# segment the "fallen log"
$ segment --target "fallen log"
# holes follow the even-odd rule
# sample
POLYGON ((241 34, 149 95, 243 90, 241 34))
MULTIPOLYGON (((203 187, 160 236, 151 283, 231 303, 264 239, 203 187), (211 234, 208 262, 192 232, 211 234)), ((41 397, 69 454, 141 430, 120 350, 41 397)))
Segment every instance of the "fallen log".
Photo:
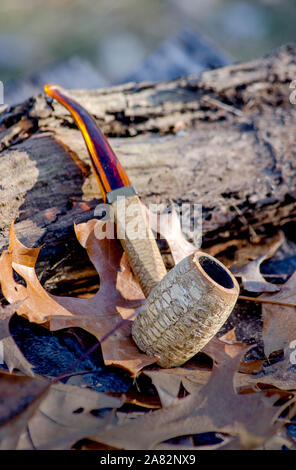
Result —
MULTIPOLYGON (((295 163, 294 132, 296 108, 288 99, 291 93, 290 84, 296 75, 296 47, 287 46, 262 59, 205 72, 199 76, 189 76, 178 80, 158 83, 130 83, 120 86, 96 90, 78 90, 71 92, 93 115, 105 133, 138 190, 144 203, 201 203, 203 208, 203 247, 243 237, 255 243, 261 237, 272 233, 279 226, 291 231, 296 219, 295 163)), ((96 183, 90 170, 88 156, 82 137, 66 110, 55 102, 50 102, 42 93, 18 105, 5 109, 0 116, 0 251, 7 247, 10 223, 15 219, 15 230, 21 241, 28 245, 46 244, 40 254, 39 270, 50 289, 60 289, 63 282, 71 292, 75 278, 77 293, 90 279, 95 289, 98 279, 74 237, 73 222, 86 221, 93 216, 93 210, 100 201, 96 183)))

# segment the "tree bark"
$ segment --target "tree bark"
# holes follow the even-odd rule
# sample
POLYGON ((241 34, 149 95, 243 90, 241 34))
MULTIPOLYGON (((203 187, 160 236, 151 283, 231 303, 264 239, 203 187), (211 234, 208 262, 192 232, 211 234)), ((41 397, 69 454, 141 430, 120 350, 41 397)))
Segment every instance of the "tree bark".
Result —
MULTIPOLYGON (((296 76, 296 48, 287 46, 266 57, 254 61, 205 72, 199 76, 190 76, 170 82, 130 84, 97 90, 78 90, 71 92, 95 117, 136 187, 144 203, 201 203, 203 208, 203 248, 220 242, 238 238, 254 239, 272 232, 279 226, 292 227, 296 220, 295 134, 296 108, 289 100, 291 92, 290 83, 296 76)), ((77 293, 88 279, 96 286, 97 279, 74 235, 73 222, 86 221, 93 216, 93 210, 100 200, 99 190, 90 169, 88 156, 83 139, 66 110, 57 103, 48 101, 43 93, 17 106, 5 109, 0 116, 0 251, 7 247, 9 227, 14 219, 16 232, 22 242, 28 245, 46 244, 40 254, 39 269, 51 290, 65 281, 70 292, 75 278, 77 293)))

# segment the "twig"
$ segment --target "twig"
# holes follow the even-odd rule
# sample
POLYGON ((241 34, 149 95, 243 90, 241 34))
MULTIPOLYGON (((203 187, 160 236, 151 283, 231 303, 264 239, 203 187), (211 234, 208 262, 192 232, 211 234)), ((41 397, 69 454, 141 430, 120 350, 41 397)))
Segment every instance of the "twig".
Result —
POLYGON ((276 300, 263 299, 254 297, 242 296, 241 294, 238 298, 238 299, 243 300, 252 301, 257 303, 261 303, 277 305, 289 307, 296 307, 296 304, 278 301, 276 300))
MULTIPOLYGON (((65 370, 57 377, 50 382, 54 384, 58 382, 66 376, 68 376, 73 369, 87 357, 91 354, 105 341, 116 331, 127 323, 132 318, 138 313, 134 311, 133 313, 129 315, 126 319, 121 320, 118 324, 101 338, 101 340, 96 343, 91 347, 79 358, 75 361, 65 370)), ((92 371, 88 372, 91 373, 92 371)))
POLYGON ((259 243, 258 242, 260 238, 253 227, 249 223, 246 218, 238 207, 234 204, 231 205, 240 217, 244 224, 246 224, 248 227, 250 235, 250 238, 251 242, 255 243, 259 243))
POLYGON ((238 109, 233 106, 222 102, 212 97, 208 96, 203 96, 205 97, 202 97, 201 101, 205 102, 215 107, 220 108, 228 112, 230 112, 237 116, 242 117, 244 117, 244 113, 239 109, 238 109))

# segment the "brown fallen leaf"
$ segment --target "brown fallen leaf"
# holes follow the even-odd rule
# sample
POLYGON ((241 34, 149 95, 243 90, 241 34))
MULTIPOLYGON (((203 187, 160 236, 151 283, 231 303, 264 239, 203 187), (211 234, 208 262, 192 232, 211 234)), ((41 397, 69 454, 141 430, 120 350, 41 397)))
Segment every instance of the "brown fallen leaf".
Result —
MULTIPOLYGON (((260 446, 255 450, 283 450, 283 446, 287 446, 289 450, 294 448, 293 443, 289 437, 285 428, 282 428, 269 439, 261 446, 260 446)), ((234 439, 227 442, 225 446, 224 443, 220 446, 220 450, 240 450, 241 448, 238 439, 234 439)))
POLYGON ((234 357, 241 352, 247 349, 248 346, 245 343, 237 341, 235 337, 234 328, 232 330, 219 338, 215 337, 202 349, 202 352, 206 354, 212 358, 214 362, 218 364, 224 362, 230 358, 230 357, 234 357))
POLYGON ((144 372, 151 380, 157 391, 161 402, 162 407, 164 408, 179 401, 178 396, 180 390, 181 382, 181 378, 175 369, 173 374, 167 373, 165 368, 164 370, 148 371, 144 372))
POLYGON ((256 259, 241 267, 237 267, 233 266, 230 271, 237 277, 241 277, 244 288, 248 291, 253 292, 278 292, 280 289, 280 287, 265 280, 260 271, 260 266, 262 262, 271 257, 277 250, 284 240, 283 232, 279 232, 277 239, 274 242, 269 248, 267 252, 256 259))
POLYGON ((267 237, 264 235, 259 237, 259 239, 252 243, 249 239, 244 238, 232 239, 218 243, 210 247, 204 248, 204 251, 213 256, 216 257, 229 268, 235 267, 237 268, 243 266, 265 254, 279 239, 279 232, 274 235, 267 237))
POLYGON ((245 362, 241 362, 239 369, 239 372, 246 374, 250 374, 257 373, 261 371, 264 360, 260 359, 261 360, 257 359, 259 360, 254 360, 245 362))
MULTIPOLYGON (((211 368, 200 364, 194 358, 182 367, 178 367, 171 369, 164 369, 146 370, 142 371, 142 375, 149 376, 157 391, 163 408, 177 402, 181 384, 188 393, 193 393, 200 389, 206 384, 210 377, 211 373, 211 368)), ((213 359, 217 365, 224 362, 249 348, 246 344, 236 341, 234 328, 220 338, 214 338, 209 343, 208 347, 204 348, 203 352, 207 354, 213 359)), ((256 385, 256 376, 250 374, 261 371, 263 360, 256 360, 258 361, 240 362, 237 375, 235 374, 234 382, 236 386, 256 385)))
MULTIPOLYGON (((211 374, 211 368, 195 363, 194 358, 183 366, 170 369, 143 370, 142 374, 147 375, 151 380, 157 391, 163 408, 178 401, 178 396, 181 384, 189 394, 195 392, 199 389, 208 381, 211 374)), ((247 345, 236 340, 234 329, 219 338, 214 337, 201 351, 211 357, 216 364, 222 363, 242 352, 248 349, 247 345)), ((249 362, 240 362, 239 371, 249 374, 253 372, 261 369, 263 361, 253 361, 249 362)))
MULTIPOLYGON (((233 328, 223 335, 218 338, 214 337, 205 347, 202 351, 203 352, 211 357, 216 363, 220 363, 226 360, 230 357, 234 357, 241 352, 242 352, 248 347, 244 342, 237 341, 236 337, 235 328, 233 328)), ((251 373, 260 371, 264 360, 254 360, 252 361, 241 361, 239 368, 239 372, 242 372, 246 374, 251 374, 251 373)))
POLYGON ((293 369, 293 365, 290 360, 289 351, 286 351, 284 359, 268 367, 264 367, 260 374, 237 374, 235 377, 235 384, 240 387, 252 385, 263 385, 263 384, 278 388, 281 391, 287 391, 296 392, 296 373, 293 369))
POLYGON ((172 204, 172 209, 171 213, 167 213, 157 214, 148 210, 148 208, 146 208, 148 218, 150 226, 153 230, 163 236, 166 240, 170 248, 175 264, 179 262, 187 256, 193 253, 199 249, 199 247, 187 241, 184 236, 182 230, 179 217, 175 208, 174 204, 172 204))
POLYGON ((131 271, 126 258, 117 240, 105 238, 100 240, 94 235, 105 228, 112 230, 111 222, 106 222, 95 220, 91 220, 86 223, 75 226, 76 235, 80 243, 87 251, 89 257, 100 275, 100 290, 91 298, 86 299, 54 296, 48 294, 41 285, 35 272, 35 267, 40 249, 26 248, 17 238, 12 227, 10 233, 10 242, 9 249, 3 252, 0 259, 0 279, 2 291, 6 299, 11 303, 22 300, 22 304, 17 308, 17 313, 26 317, 33 322, 49 324, 51 329, 55 330, 71 327, 80 327, 91 333, 100 340, 105 339, 101 346, 106 365, 115 365, 126 369, 135 375, 141 368, 156 361, 158 357, 150 357, 140 352, 131 337, 131 315, 135 314, 136 308, 143 304, 144 296, 138 283, 131 271), (13 269, 26 281, 26 286, 17 283, 13 277, 13 269))
POLYGON ((39 378, 33 378, 1 371, 0 378, 0 450, 12 450, 16 449, 20 436, 26 427, 28 422, 48 392, 50 385, 49 381, 39 378))
POLYGON ((41 248, 28 248, 19 242, 16 236, 12 225, 10 231, 10 242, 8 250, 2 252, 0 259, 0 283, 2 292, 4 296, 10 303, 21 302, 19 306, 16 310, 17 313, 27 318, 32 322, 41 323, 45 323, 51 315, 72 315, 66 310, 58 305, 42 287, 40 284, 34 269, 41 248), (18 283, 14 280, 13 271, 16 271, 26 282, 25 286, 18 283))
MULTIPOLYGON (((161 403, 158 397, 156 396, 151 396, 150 394, 142 392, 127 391, 126 393, 125 391, 125 403, 136 405, 140 407, 146 408, 149 409, 157 409, 161 408, 161 403)), ((111 395, 117 395, 112 393, 111 393, 111 395)))
MULTIPOLYGON (((274 351, 277 351, 287 349, 292 341, 296 339, 296 308, 279 305, 266 304, 262 304, 262 314, 263 326, 262 333, 264 345, 264 351, 267 357, 274 351)), ((279 292, 272 294, 264 294, 259 297, 259 299, 287 302, 292 304, 296 304, 296 271, 282 287, 279 292)))
POLYGON ((17 303, 3 307, 0 303, 0 341, 1 355, 9 370, 11 373, 15 368, 21 371, 25 374, 29 376, 35 376, 32 370, 33 366, 29 363, 20 350, 14 340, 10 333, 9 324, 11 317, 14 313, 16 309, 20 306, 21 302, 17 302, 17 303))
POLYGON ((103 433, 93 436, 93 440, 121 449, 151 449, 162 442, 175 437, 206 432, 223 432, 239 438, 239 446, 246 449, 255 448, 264 444, 283 424, 282 422, 274 423, 279 415, 291 402, 286 403, 281 407, 273 407, 276 397, 266 398, 261 392, 248 395, 239 395, 234 391, 233 378, 241 360, 242 353, 215 367, 208 382, 199 390, 184 398, 180 399, 178 403, 135 419, 120 426, 111 426, 103 433))
POLYGON ((26 450, 30 449, 45 450, 68 450, 77 441, 88 437, 94 433, 103 431, 106 426, 112 422, 114 414, 113 410, 122 406, 125 400, 124 397, 119 398, 111 397, 106 394, 73 386, 58 383, 51 386, 50 391, 28 423, 28 429, 30 436, 29 441, 25 432, 18 446, 18 450, 26 450))
POLYGON ((163 408, 173 403, 178 401, 179 393, 182 385, 188 393, 191 393, 204 385, 208 380, 211 374, 212 366, 205 362, 201 356, 198 354, 181 366, 167 369, 154 366, 152 366, 148 369, 146 369, 141 372, 141 376, 148 376, 158 393, 163 408))
POLYGON ((191 368, 177 367, 172 369, 159 369, 154 371, 147 370, 143 371, 143 374, 147 375, 151 380, 157 391, 163 408, 164 408, 180 401, 178 397, 181 385, 181 383, 188 393, 192 393, 201 388, 209 379, 211 372, 209 369, 201 367, 191 368))
POLYGON ((286 448, 290 450, 296 450, 296 446, 292 439, 290 437, 287 432, 287 429, 283 428, 282 428, 269 440, 259 449, 261 450, 272 451, 283 450, 283 448, 286 448))

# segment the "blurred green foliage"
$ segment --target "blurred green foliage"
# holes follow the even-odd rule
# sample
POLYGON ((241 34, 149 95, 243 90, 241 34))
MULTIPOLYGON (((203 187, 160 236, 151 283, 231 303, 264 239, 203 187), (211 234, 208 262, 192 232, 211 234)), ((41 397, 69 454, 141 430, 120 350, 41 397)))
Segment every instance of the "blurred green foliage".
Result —
POLYGON ((54 62, 73 56, 81 56, 91 61, 111 81, 114 77, 114 66, 110 68, 108 64, 108 54, 119 54, 114 59, 119 71, 127 64, 132 68, 135 62, 141 60, 164 40, 183 28, 187 27, 205 34, 227 51, 237 60, 242 60, 256 57, 282 44, 294 41, 295 36, 296 2, 292 0, 181 0, 80 0, 10 0, 0 3, 0 78, 5 81, 32 74, 39 69, 54 62), (123 53, 118 47, 118 43, 127 46, 123 53))

